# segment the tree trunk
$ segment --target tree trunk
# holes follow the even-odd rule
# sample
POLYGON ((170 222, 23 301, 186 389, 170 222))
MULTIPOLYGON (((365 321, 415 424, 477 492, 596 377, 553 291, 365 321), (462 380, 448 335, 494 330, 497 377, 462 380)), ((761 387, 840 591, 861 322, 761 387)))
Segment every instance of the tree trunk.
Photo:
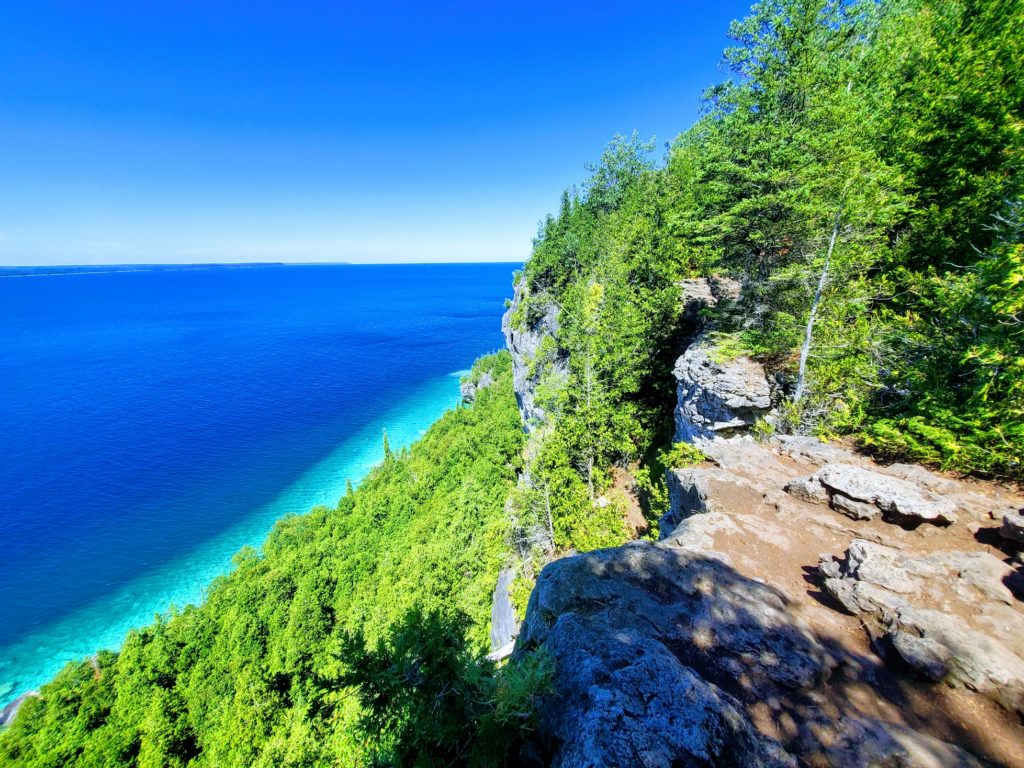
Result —
POLYGON ((806 368, 813 335, 813 328, 824 287, 827 283, 830 263, 841 222, 842 206, 836 213, 835 220, 824 264, 813 300, 800 356, 797 383, 794 398, 794 403, 799 403, 804 395, 806 386, 806 368))
POLYGON ((555 552, 555 538, 554 534, 550 501, 550 492, 548 487, 546 484, 544 489, 547 517, 547 521, 549 540, 550 544, 549 553, 552 554, 555 552))

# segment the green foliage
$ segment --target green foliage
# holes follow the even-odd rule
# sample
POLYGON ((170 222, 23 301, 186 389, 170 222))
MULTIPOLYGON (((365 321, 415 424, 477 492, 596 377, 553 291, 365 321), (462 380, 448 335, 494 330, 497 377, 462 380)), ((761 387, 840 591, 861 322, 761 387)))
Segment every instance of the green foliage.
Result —
POLYGON ((364 760, 368 746, 355 724, 364 713, 343 683, 352 666, 350 633, 356 631, 370 643, 379 643, 414 610, 462 615, 456 642, 469 657, 487 648, 491 592, 505 557, 505 498, 513 486, 523 442, 506 353, 479 360, 472 376, 488 369, 498 384, 481 390, 474 405, 447 412, 410 450, 387 449, 390 456, 332 510, 324 507, 279 521, 260 551, 244 550, 235 558, 235 571, 214 581, 203 606, 189 607, 129 635, 119 654, 101 653, 93 660, 71 665, 41 690, 41 698, 28 700, 12 725, 0 735, 0 763, 15 766, 176 766, 268 766, 356 764, 364 760))
POLYGON ((478 384, 485 373, 493 380, 497 380, 503 377, 511 375, 512 363, 510 355, 499 352, 479 358, 467 375, 461 378, 460 383, 467 383, 478 384))
POLYGON ((1024 222, 1019 202, 998 220, 997 239, 989 252, 969 268, 921 277, 913 282, 922 315, 908 314, 893 319, 902 330, 890 378, 904 387, 892 403, 880 402, 879 413, 895 411, 898 415, 886 416, 868 425, 860 435, 862 444, 888 457, 906 457, 947 468, 1021 479, 1024 475, 1024 298, 1024 222))
POLYGON ((431 766, 501 766, 515 761, 523 733, 533 727, 534 699, 549 689, 552 666, 545 655, 533 654, 515 660, 500 670, 487 660, 479 658, 462 632, 469 617, 412 611, 389 631, 387 638, 368 650, 364 636, 357 631, 343 640, 343 653, 349 666, 339 682, 356 688, 362 708, 359 727, 369 737, 375 764, 431 766))
POLYGON ((520 573, 514 579, 510 589, 510 598, 517 616, 525 616, 530 596, 535 583, 533 579, 527 578, 524 574, 520 573))
POLYGON ((727 363, 741 356, 752 356, 756 354, 753 345, 757 340, 750 335, 739 331, 729 333, 718 331, 714 331, 708 334, 712 346, 709 352, 709 356, 713 362, 720 364, 727 363))
POLYGON ((667 470, 696 466, 707 460, 705 454, 693 445, 686 443, 670 443, 666 441, 667 445, 661 448, 653 447, 649 450, 642 463, 633 470, 634 483, 637 490, 642 511, 649 527, 647 537, 657 540, 658 532, 658 521, 669 509, 669 501, 666 474, 667 470))
POLYGON ((751 434, 755 441, 761 443, 766 442, 772 438, 776 432, 776 427, 770 422, 763 418, 759 418, 754 424, 751 429, 751 434))
POLYGON ((680 315, 678 280, 694 275, 728 274, 744 284, 741 300, 712 310, 718 361, 744 354, 760 359, 785 383, 803 385, 777 426, 785 431, 856 435, 876 450, 963 470, 1022 478, 1020 383, 1024 354, 1020 326, 1020 215, 1024 154, 1024 4, 1018 0, 884 0, 765 0, 730 28, 733 45, 725 53, 727 79, 707 91, 705 116, 673 142, 662 168, 648 162, 649 148, 617 136, 580 189, 566 191, 558 214, 544 221, 525 271, 529 305, 555 304, 560 310, 559 346, 570 358, 570 372, 554 412, 560 454, 594 497, 609 467, 642 457, 667 434, 672 399, 671 364, 688 329, 680 315))
POLYGON ((615 545, 625 540, 624 523, 614 510, 597 507, 578 466, 570 459, 569 448, 561 433, 556 431, 546 438, 539 456, 534 465, 538 485, 546 497, 546 504, 550 504, 555 548, 562 550, 574 549, 581 551, 615 545))
POLYGON ((704 453, 691 444, 681 442, 673 444, 671 448, 661 453, 658 457, 658 463, 665 468, 682 468, 695 466, 707 460, 704 453))

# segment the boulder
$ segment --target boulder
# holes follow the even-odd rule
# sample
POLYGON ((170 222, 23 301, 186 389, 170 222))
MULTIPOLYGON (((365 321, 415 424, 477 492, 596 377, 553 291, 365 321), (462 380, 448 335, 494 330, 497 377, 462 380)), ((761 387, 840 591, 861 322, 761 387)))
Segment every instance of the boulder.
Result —
POLYGON ((893 646, 902 659, 913 669, 926 678, 934 682, 940 681, 949 671, 949 664, 952 653, 947 647, 931 638, 917 636, 904 631, 898 631, 889 636, 893 646))
POLYGON ((910 556, 895 548, 857 539, 850 543, 845 561, 825 557, 819 567, 825 591, 841 603, 848 612, 873 620, 893 640, 893 646, 906 663, 930 680, 942 678, 983 694, 1012 710, 1024 714, 1024 615, 1016 609, 1017 601, 1009 587, 1015 576, 1013 568, 987 552, 939 552, 927 555, 910 556))
MULTIPOLYGON (((543 649, 554 662, 553 691, 540 698, 533 754, 540 763, 559 767, 629 765, 669 768, 673 766, 786 766, 826 764, 837 768, 978 766, 974 760, 960 749, 901 726, 866 717, 852 708, 838 710, 822 704, 831 674, 849 662, 809 630, 783 592, 746 577, 715 556, 686 547, 636 542, 624 546, 561 559, 544 568, 533 591, 515 655, 543 649)), ((681 525, 726 518, 718 512, 691 517, 681 525)))
POLYGON ((1011 512, 1003 515, 1002 522, 999 533, 1002 538, 1017 543, 1024 543, 1024 510, 1017 512, 1011 512))
POLYGON ((539 736, 554 766, 646 765, 796 766, 773 738, 757 733, 736 694, 750 697, 779 687, 795 690, 807 688, 830 673, 828 652, 791 616, 786 600, 774 589, 742 577, 717 560, 689 551, 638 542, 558 560, 544 568, 532 593, 516 654, 543 646, 555 661, 554 694, 540 708, 539 736))
POLYGON ((796 768, 796 760, 754 729, 736 700, 689 669, 662 643, 630 627, 613 632, 600 621, 571 612, 560 616, 548 632, 545 647, 554 659, 559 697, 543 702, 539 712, 548 748, 552 753, 547 764, 560 768, 602 768, 606 766, 640 766, 655 768, 687 765, 796 768))
POLYGON ((771 411, 771 392, 764 366, 743 355, 728 360, 720 359, 715 355, 714 346, 706 339, 700 339, 691 345, 676 362, 673 372, 677 382, 677 405, 675 413, 676 441, 693 442, 731 436, 744 431, 771 411))
POLYGON ((944 648, 949 670, 948 679, 960 684, 968 689, 985 695, 1012 711, 1024 716, 1024 658, 987 632, 971 627, 966 620, 943 611, 906 609, 897 616, 898 625, 919 633, 924 638, 944 648))
POLYGON ((805 501, 827 501, 832 508, 854 519, 869 519, 882 514, 887 521, 914 526, 923 523, 947 525, 957 521, 956 505, 953 501, 930 491, 921 489, 913 483, 858 466, 842 463, 829 463, 810 476, 796 479, 786 486, 786 491, 805 501))

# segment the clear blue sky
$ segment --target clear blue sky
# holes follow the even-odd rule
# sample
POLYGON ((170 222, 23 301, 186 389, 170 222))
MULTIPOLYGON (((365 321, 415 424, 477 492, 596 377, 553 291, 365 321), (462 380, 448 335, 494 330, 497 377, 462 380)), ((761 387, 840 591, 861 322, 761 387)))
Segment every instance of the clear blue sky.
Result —
POLYGON ((106 2, 17 0, 0 5, 0 264, 238 261, 410 261, 523 260, 539 220, 556 206, 561 189, 584 178, 583 163, 595 159, 615 132, 669 140, 697 117, 701 89, 715 80, 729 20, 746 14, 748 2, 542 2, 474 3, 216 2, 204 0, 106 2))

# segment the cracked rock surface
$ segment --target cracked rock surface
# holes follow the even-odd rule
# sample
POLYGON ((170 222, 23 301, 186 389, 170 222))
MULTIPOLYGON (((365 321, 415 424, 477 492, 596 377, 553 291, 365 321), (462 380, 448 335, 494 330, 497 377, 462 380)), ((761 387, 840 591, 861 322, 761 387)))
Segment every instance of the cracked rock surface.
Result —
POLYGON ((1000 533, 1005 515, 1024 506, 1021 494, 990 484, 960 481, 908 465, 881 466, 841 445, 827 445, 812 438, 784 438, 761 444, 735 437, 701 441, 706 463, 667 472, 671 509, 660 519, 660 540, 567 557, 545 567, 534 589, 515 653, 544 648, 555 662, 554 691, 542 699, 533 756, 538 764, 562 766, 803 766, 932 768, 989 765, 1024 768, 1024 726, 1020 715, 1024 613, 1020 583, 1024 562, 1017 544, 1000 533))
POLYGON ((1019 578, 1013 567, 987 552, 945 552, 916 556, 869 541, 853 540, 847 550, 845 562, 827 558, 820 567, 825 589, 851 613, 871 619, 892 641, 897 652, 909 666, 931 680, 945 680, 983 694, 1024 715, 1024 614, 1014 608, 1020 603, 1011 588, 1019 578))
POLYGON ((802 500, 829 504, 833 508, 854 519, 869 519, 881 515, 891 522, 914 524, 926 523, 946 525, 957 521, 956 504, 948 498, 919 486, 914 483, 859 466, 842 463, 828 463, 810 476, 794 479, 785 489, 802 500))

